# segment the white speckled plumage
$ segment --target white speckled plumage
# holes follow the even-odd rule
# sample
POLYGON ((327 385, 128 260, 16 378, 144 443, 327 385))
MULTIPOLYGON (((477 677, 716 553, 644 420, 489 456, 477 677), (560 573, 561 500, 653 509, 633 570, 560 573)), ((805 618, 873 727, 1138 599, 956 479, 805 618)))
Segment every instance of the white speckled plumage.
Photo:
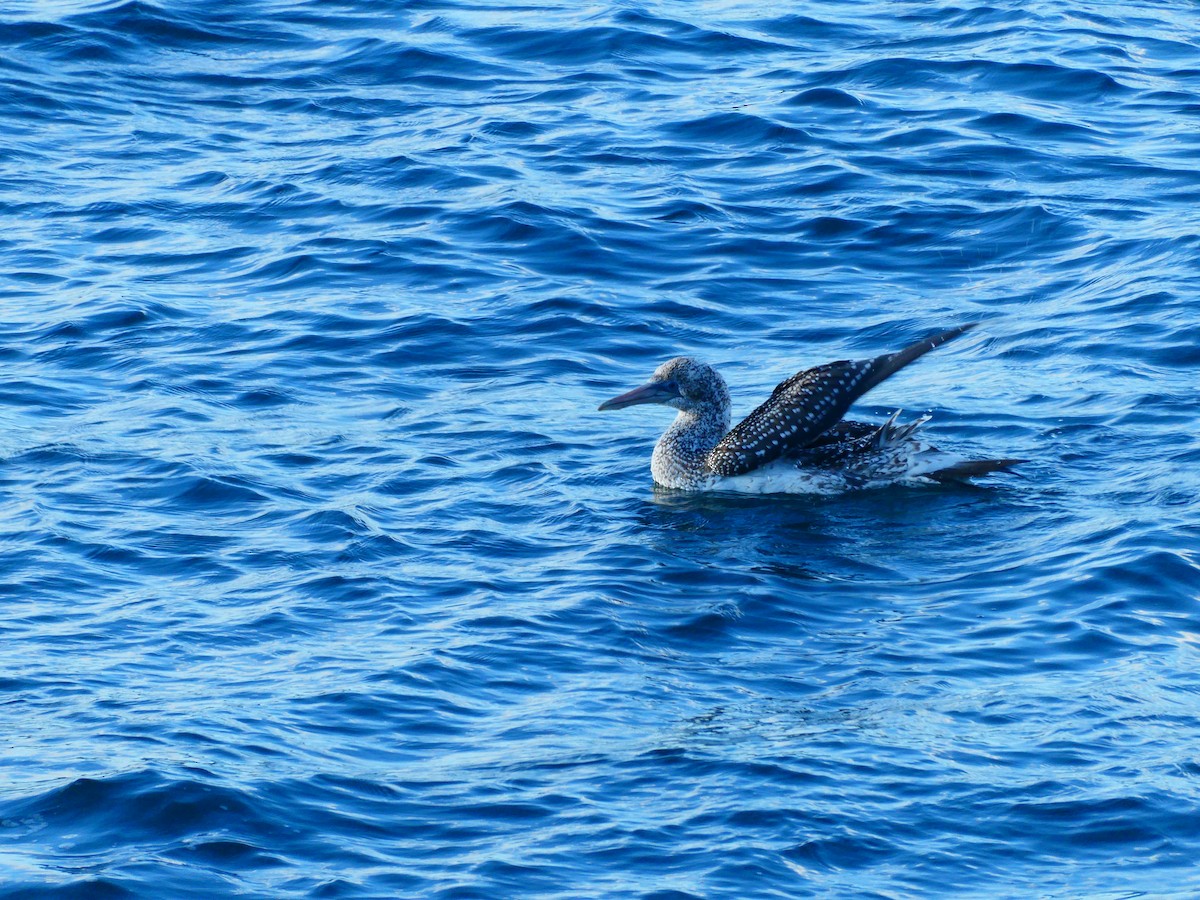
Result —
POLYGON ((841 420, 854 400, 914 360, 974 326, 967 325, 940 333, 893 353, 866 360, 832 362, 799 372, 776 387, 770 398, 730 431, 730 398, 724 379, 710 366, 689 357, 677 357, 660 366, 647 384, 605 402, 599 409, 616 409, 643 403, 661 403, 678 409, 677 417, 656 443, 650 464, 654 480, 660 486, 692 491, 717 490, 751 493, 821 493, 915 480, 959 480, 1006 468, 1022 460, 1009 459, 968 461, 945 454, 912 436, 927 417, 897 427, 894 417, 881 427, 841 420))

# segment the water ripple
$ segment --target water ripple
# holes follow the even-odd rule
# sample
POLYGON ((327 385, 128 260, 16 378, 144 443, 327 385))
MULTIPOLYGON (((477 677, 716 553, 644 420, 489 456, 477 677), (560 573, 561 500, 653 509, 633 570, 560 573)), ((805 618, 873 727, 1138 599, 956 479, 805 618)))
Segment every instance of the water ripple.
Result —
POLYGON ((446 3, 165 4, 134 2, 12 3, 0 15, 0 113, 10 145, 0 172, 4 313, 0 317, 0 570, 3 574, 4 896, 997 896, 1104 896, 1196 894, 1199 663, 1195 285, 1200 29, 1177 10, 807 4, 784 15, 743 4, 622 9, 446 3), (865 397, 861 416, 929 410, 929 437, 963 454, 1029 457, 1021 475, 967 487, 762 499, 653 492, 647 457, 666 419, 651 409, 598 415, 595 405, 682 352, 719 365, 743 413, 800 366, 882 352, 941 327, 979 319, 981 328, 865 397))

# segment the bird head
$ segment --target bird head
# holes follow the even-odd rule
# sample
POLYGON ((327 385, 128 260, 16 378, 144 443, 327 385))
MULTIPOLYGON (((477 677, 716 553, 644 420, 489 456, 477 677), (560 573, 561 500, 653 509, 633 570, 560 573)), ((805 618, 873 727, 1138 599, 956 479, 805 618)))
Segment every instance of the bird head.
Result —
POLYGON ((676 357, 660 365, 646 384, 606 401, 599 406, 600 411, 625 408, 629 406, 652 403, 667 405, 683 411, 696 412, 705 407, 714 407, 718 410, 727 409, 729 402, 728 390, 720 374, 710 366, 689 357, 676 357))

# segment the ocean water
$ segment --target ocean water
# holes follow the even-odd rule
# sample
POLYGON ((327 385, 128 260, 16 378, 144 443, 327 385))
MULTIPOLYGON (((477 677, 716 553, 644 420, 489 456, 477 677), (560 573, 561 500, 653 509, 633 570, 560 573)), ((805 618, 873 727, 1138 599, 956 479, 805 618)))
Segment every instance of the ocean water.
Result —
POLYGON ((322 0, 95 2, 12 0, 0 6, 0 890, 2 898, 398 898, 1193 897, 1200 894, 1200 23, 1191 4, 1043 2, 566 3, 322 0), (652 406, 598 414, 596 406, 682 352, 720 367, 743 414, 800 367, 886 352, 944 327, 982 323, 864 397, 856 416, 932 413, 926 437, 962 455, 1027 457, 1019 472, 965 487, 892 488, 827 496, 691 496, 653 490, 648 454, 670 415, 652 406))

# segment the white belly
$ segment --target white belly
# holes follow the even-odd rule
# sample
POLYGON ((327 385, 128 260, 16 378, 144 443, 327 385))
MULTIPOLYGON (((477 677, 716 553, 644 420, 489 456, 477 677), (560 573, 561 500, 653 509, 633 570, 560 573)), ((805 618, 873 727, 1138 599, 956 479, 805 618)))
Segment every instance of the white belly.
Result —
POLYGON ((775 493, 828 495, 900 484, 913 485, 934 483, 927 474, 962 461, 962 457, 938 450, 927 444, 917 441, 908 441, 857 457, 843 467, 799 467, 791 460, 778 460, 746 474, 727 477, 709 476, 697 490, 729 492, 747 494, 771 494, 775 493))

